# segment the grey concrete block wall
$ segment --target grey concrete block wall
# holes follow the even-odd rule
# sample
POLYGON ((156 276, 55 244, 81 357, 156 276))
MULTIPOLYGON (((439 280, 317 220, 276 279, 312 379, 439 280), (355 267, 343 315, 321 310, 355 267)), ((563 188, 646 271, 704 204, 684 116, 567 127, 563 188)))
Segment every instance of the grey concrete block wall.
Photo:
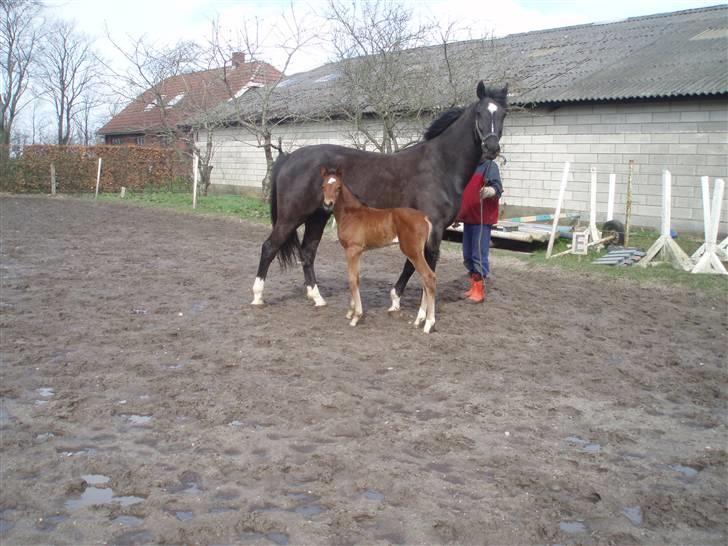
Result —
MULTIPOLYGON (((659 228, 661 220, 662 170, 669 169, 672 175, 672 227, 677 230, 703 232, 701 176, 711 176, 711 189, 715 178, 723 178, 728 184, 728 100, 693 99, 685 101, 565 105, 553 110, 544 108, 510 112, 501 147, 508 161, 502 170, 506 189, 505 202, 516 206, 555 207, 564 161, 571 163, 564 206, 566 210, 580 212, 588 219, 591 166, 598 172, 597 221, 605 220, 609 174, 616 173, 615 217, 624 221, 629 160, 634 160, 632 224, 659 228)), ((728 195, 725 195, 720 234, 728 233, 728 195)))
MULTIPOLYGON (((609 173, 616 173, 615 218, 624 220, 627 178, 629 161, 634 160, 632 224, 660 228, 662 170, 669 169, 672 174, 672 227, 679 231, 703 232, 701 176, 711 176, 711 189, 714 178, 723 178, 728 184, 728 101, 693 98, 685 101, 667 101, 565 105, 555 109, 512 110, 508 115, 502 146, 507 162, 502 171, 506 192, 503 200, 510 205, 549 208, 555 207, 564 162, 569 161, 571 165, 564 205, 565 210, 583 213, 583 219, 588 220, 590 177, 591 166, 596 167, 598 174, 597 220, 602 222, 606 216, 609 173)), ((212 177, 212 185, 250 189, 259 189, 266 170, 264 155, 255 138, 238 127, 216 131, 212 177)), ((285 148, 291 150, 305 145, 325 143, 351 145, 350 126, 344 121, 281 125, 275 131, 274 138, 282 138, 285 148)), ((728 233, 728 190, 725 195, 720 233, 723 237, 728 233)), ((421 128, 413 123, 411 129, 412 135, 421 134, 421 128)))

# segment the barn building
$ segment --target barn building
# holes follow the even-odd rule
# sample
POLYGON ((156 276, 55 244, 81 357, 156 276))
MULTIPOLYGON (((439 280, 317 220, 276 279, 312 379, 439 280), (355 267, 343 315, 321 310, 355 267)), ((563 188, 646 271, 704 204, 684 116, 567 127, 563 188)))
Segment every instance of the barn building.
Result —
MULTIPOLYGON (((459 74, 444 76, 442 45, 408 51, 407 74, 422 77, 434 91, 427 95, 426 122, 454 101, 445 88, 467 89, 459 104, 466 104, 475 100, 475 85, 479 79, 496 84, 508 82, 511 107, 502 141, 503 155, 508 159, 502 170, 506 192, 503 199, 509 206, 542 209, 554 208, 565 160, 571 163, 564 209, 588 214, 590 170, 594 166, 598 173, 598 220, 604 220, 609 173, 617 174, 615 218, 623 218, 630 160, 633 186, 632 225, 660 226, 661 174, 664 168, 672 172, 672 224, 675 229, 699 232, 703 226, 700 176, 728 178, 728 4, 719 6, 517 34, 491 40, 479 40, 448 44, 448 66, 458 67, 459 74), (439 80, 423 78, 434 74, 439 80)), ((346 92, 341 63, 333 63, 285 78, 272 93, 270 110, 278 113, 279 124, 274 128, 274 140, 281 139, 286 150, 317 143, 352 145, 352 123, 340 112, 341 98, 346 92)), ((220 191, 259 191, 267 165, 255 137, 236 124, 231 113, 229 126, 215 132, 212 185, 220 191)), ((421 134, 423 119, 412 116, 411 133, 421 134)), ((375 118, 364 119, 374 131, 382 124, 375 118)), ((724 214, 720 232, 728 232, 728 212, 724 214)))

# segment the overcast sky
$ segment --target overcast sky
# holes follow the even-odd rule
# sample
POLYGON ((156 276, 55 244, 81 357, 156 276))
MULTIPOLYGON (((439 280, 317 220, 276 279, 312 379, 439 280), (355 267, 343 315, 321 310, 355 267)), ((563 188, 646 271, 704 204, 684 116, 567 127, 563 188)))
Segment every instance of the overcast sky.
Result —
MULTIPOLYGON (((231 39, 242 26, 243 21, 259 20, 263 29, 282 24, 284 13, 289 13, 292 4, 298 20, 306 22, 308 28, 316 30, 321 42, 296 54, 286 74, 309 70, 333 60, 333 53, 326 46, 327 24, 323 16, 329 0, 212 0, 44 0, 48 17, 74 21, 77 30, 95 38, 96 52, 119 73, 124 72, 124 59, 107 38, 107 32, 119 44, 126 45, 143 36, 158 46, 173 45, 182 40, 204 41, 209 34, 212 20, 218 17, 223 26, 223 37, 231 39)), ((479 38, 587 23, 617 21, 625 18, 716 5, 721 2, 705 0, 402 0, 411 8, 415 17, 428 22, 438 22, 443 29, 452 24, 461 31, 452 39, 479 38)), ((272 32, 267 32, 269 47, 261 49, 259 57, 282 70, 285 57, 275 45, 282 41, 272 32)), ((112 103, 125 100, 117 97, 112 85, 107 104, 99 108, 94 116, 100 124, 108 120, 112 103)), ((48 131, 51 109, 47 101, 37 99, 31 102, 38 106, 38 126, 44 125, 48 131)), ((25 107, 18 118, 16 128, 29 130, 33 108, 25 107)))
MULTIPOLYGON (((289 0, 47 0, 53 15, 75 21, 82 32, 99 37, 98 47, 101 52, 112 58, 116 55, 105 37, 105 26, 116 40, 123 41, 129 36, 136 37, 145 35, 159 43, 173 44, 180 40, 200 39, 208 34, 211 20, 218 16, 231 33, 245 19, 251 20, 257 17, 270 25, 281 20, 281 15, 292 5, 289 0)), ((458 38, 479 38, 493 33, 497 36, 526 31, 587 23, 619 20, 629 17, 715 5, 722 2, 699 0, 405 0, 417 16, 470 28, 470 37, 464 29, 458 38)), ((325 37, 326 25, 318 16, 325 12, 327 0, 294 0, 293 5, 298 17, 303 18, 313 28, 320 29, 319 35, 325 37)), ((320 46, 305 51, 297 56, 289 73, 312 69, 330 60, 330 53, 320 46)), ((275 65, 280 62, 271 49, 268 61, 275 65)))

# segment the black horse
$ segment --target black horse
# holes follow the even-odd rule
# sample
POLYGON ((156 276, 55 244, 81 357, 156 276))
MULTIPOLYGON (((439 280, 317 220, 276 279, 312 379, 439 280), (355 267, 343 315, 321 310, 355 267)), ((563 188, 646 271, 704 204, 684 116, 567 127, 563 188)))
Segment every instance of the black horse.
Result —
MULTIPOLYGON (((358 198, 369 206, 379 208, 410 207, 423 211, 432 222, 431 244, 426 257, 431 269, 435 269, 444 230, 452 223, 459 209, 462 193, 481 158, 493 159, 498 155, 507 105, 507 88, 487 88, 481 80, 477 86, 477 101, 467 107, 449 110, 432 123, 425 134, 425 141, 393 154, 382 154, 333 145, 311 145, 279 156, 272 170, 271 198, 272 232, 263 244, 257 274, 253 288, 253 305, 263 305, 264 282, 270 265, 277 254, 283 267, 293 265, 297 256, 302 262, 308 297, 318 306, 326 304, 317 287, 314 266, 317 249, 330 213, 322 207, 320 166, 340 167, 347 175, 346 184, 358 198), (302 242, 298 239, 297 228, 304 223, 305 229, 302 242)), ((392 310, 398 310, 400 297, 414 271, 413 265, 407 261, 399 278, 391 292, 392 310)))

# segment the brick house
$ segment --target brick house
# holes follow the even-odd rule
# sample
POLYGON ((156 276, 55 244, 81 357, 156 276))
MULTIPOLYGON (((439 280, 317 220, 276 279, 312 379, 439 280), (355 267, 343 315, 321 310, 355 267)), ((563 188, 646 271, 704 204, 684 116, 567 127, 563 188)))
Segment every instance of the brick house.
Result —
MULTIPOLYGON (((467 94, 463 104, 475 99, 475 83, 480 79, 493 84, 508 82, 511 107, 501 145, 508 162, 501 170, 506 190, 503 201, 512 207, 553 210, 565 161, 572 163, 564 207, 588 218, 590 170, 594 166, 598 173, 598 222, 605 217, 609 173, 617 174, 615 217, 623 220, 629 160, 634 161, 632 224, 660 227, 661 171, 667 167, 673 174, 672 225, 678 230, 703 231, 700 176, 728 177, 728 5, 719 6, 638 17, 602 24, 591 24, 523 33, 490 40, 476 40, 448 44, 449 66, 459 66, 467 94)), ((277 125, 274 139, 281 138, 285 149, 320 143, 351 145, 351 124, 335 112, 342 89, 341 67, 334 63, 285 78, 274 91, 271 108, 281 108, 291 121, 277 125)), ((245 131, 233 124, 215 133, 216 152, 211 187, 235 191, 259 187, 266 170, 265 158, 245 131)), ((411 50, 407 70, 444 74, 440 46, 411 50)), ((449 103, 434 99, 431 105, 432 116, 449 103)), ((422 125, 412 121, 412 135, 422 135, 422 125)), ((381 124, 372 118, 369 129, 376 132, 381 124)), ((719 231, 728 232, 728 214, 719 231)), ((445 75, 440 90, 448 85, 445 75)))
POLYGON ((98 132, 107 145, 174 146, 182 150, 188 149, 192 140, 188 120, 214 108, 236 96, 240 96, 249 88, 262 86, 278 81, 282 73, 266 62, 245 62, 245 53, 237 52, 232 55, 231 66, 169 77, 141 94, 101 128, 98 132))

